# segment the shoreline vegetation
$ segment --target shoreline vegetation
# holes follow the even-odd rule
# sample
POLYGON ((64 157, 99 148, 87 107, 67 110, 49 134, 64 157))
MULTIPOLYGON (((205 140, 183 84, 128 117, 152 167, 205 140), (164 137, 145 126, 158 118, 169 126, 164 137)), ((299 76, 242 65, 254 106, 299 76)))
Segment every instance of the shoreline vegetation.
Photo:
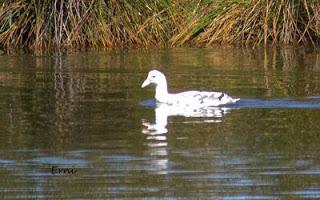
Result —
POLYGON ((22 0, 0 0, 0 49, 7 51, 14 49, 26 49, 35 51, 68 49, 72 50, 92 48, 97 49, 130 48, 179 47, 183 46, 208 47, 218 44, 253 46, 260 45, 303 45, 320 46, 320 0, 185 0, 161 0, 157 1, 147 0, 136 1, 124 0, 33 0, 26 1, 22 0))

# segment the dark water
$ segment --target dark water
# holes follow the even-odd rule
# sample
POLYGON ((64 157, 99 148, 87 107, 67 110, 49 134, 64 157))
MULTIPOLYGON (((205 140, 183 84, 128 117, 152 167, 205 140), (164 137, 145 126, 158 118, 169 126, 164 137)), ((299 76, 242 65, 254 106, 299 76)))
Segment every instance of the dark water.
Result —
POLYGON ((215 49, 186 49, 115 52, 105 53, 97 52, 65 54, 61 56, 41 57, 26 55, 0 57, 0 199, 44 199, 143 198, 170 198, 233 199, 279 199, 320 198, 320 51, 305 49, 237 49, 220 47, 215 49), (141 89, 141 84, 151 68, 161 69, 167 76, 170 91, 175 92, 194 89, 222 91, 242 99, 235 105, 195 111, 181 110, 164 106, 156 107, 152 98, 154 94, 153 88, 141 89), (70 168, 65 173, 57 168, 70 168))

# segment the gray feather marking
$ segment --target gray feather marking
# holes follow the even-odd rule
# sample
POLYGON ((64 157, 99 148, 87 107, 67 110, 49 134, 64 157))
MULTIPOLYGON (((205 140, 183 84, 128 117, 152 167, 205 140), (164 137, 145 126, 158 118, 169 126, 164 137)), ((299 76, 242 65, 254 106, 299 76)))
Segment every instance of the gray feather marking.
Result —
POLYGON ((224 97, 224 93, 222 93, 218 98, 220 101, 222 101, 220 100, 224 97))

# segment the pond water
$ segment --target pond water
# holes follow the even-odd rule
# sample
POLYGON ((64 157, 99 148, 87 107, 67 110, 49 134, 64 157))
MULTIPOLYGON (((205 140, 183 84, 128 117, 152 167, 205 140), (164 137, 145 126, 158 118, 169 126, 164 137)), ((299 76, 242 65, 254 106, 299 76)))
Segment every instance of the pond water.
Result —
POLYGON ((84 52, 50 56, 14 55, 0 55, 0 198, 82 199, 105 198, 184 198, 243 199, 320 198, 320 51, 300 48, 270 49, 242 49, 226 47, 219 47, 210 49, 136 50, 121 52, 84 52), (202 90, 224 91, 232 96, 242 98, 235 105, 213 108, 204 112, 186 112, 165 106, 156 106, 154 99, 154 87, 140 88, 150 69, 159 69, 167 75, 169 91, 176 92, 195 89, 202 90))

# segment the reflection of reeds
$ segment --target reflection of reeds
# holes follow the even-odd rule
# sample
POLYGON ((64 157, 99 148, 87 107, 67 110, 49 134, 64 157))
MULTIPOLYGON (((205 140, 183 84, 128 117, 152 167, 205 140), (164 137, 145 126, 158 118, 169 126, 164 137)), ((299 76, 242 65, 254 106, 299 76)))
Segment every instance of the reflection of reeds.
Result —
POLYGON ((242 1, 236 0, 212 0, 198 1, 194 0, 156 1, 147 0, 137 1, 122 1, 82 0, 78 1, 72 0, 56 0, 52 1, 48 0, 41 1, 33 0, 29 2, 19 0, 13 1, 5 0, 0 2, 0 45, 8 48, 24 46, 33 49, 72 48, 84 48, 88 47, 101 48, 156 46, 179 46, 191 43, 197 45, 206 46, 216 43, 236 43, 251 44, 270 43, 297 44, 316 43, 320 36, 320 5, 318 0, 300 0, 296 1, 284 0, 279 1, 261 0, 242 1))

